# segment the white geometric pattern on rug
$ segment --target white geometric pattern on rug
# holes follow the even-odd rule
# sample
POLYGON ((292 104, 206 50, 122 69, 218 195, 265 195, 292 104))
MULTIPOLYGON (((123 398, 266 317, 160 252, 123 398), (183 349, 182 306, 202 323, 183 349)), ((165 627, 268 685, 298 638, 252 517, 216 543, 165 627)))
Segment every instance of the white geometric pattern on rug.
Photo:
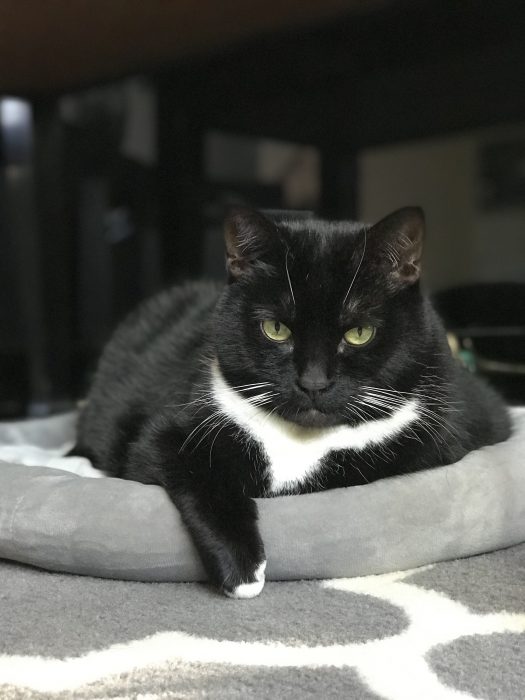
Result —
POLYGON ((170 662, 205 663, 242 667, 307 668, 326 667, 353 668, 372 691, 389 700, 472 700, 474 696, 444 685, 428 665, 425 658, 430 650, 464 636, 508 632, 525 633, 525 614, 500 612, 487 614, 477 614, 444 594, 403 581, 415 571, 406 571, 386 575, 324 581, 319 583, 320 588, 371 596, 388 602, 403 610, 409 621, 408 627, 398 634, 366 642, 320 646, 290 646, 282 643, 215 640, 179 632, 165 632, 75 657, 59 659, 25 655, 15 656, 0 655, 0 683, 41 692, 72 691, 90 683, 139 669, 158 668, 170 662))

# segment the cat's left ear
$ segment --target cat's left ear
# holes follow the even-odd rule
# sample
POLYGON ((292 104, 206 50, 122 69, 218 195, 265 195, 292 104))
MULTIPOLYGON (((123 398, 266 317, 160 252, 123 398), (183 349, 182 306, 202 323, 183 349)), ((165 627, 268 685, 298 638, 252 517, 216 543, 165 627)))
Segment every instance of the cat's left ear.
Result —
POLYGON ((384 264, 388 265, 391 278, 396 286, 404 286, 413 284, 420 278, 421 270, 421 261, 425 228, 425 217, 422 209, 418 207, 405 207, 394 212, 372 226, 367 235, 371 244, 375 247, 377 252, 384 264))
POLYGON ((226 220, 224 230, 226 249, 226 260, 228 275, 231 282, 251 273, 255 267, 262 267, 265 255, 272 246, 277 236, 276 226, 260 212, 246 208, 237 208, 232 210, 226 220))

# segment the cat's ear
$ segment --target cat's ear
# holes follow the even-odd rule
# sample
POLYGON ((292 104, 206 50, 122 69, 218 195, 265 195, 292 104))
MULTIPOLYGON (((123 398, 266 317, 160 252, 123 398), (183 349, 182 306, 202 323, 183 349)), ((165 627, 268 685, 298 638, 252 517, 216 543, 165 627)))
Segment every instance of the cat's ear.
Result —
POLYGON ((395 286, 404 286, 413 284, 420 278, 421 270, 421 261, 425 228, 425 220, 423 210, 418 207, 405 207, 394 212, 375 224, 368 232, 368 238, 375 249, 383 264, 388 266, 390 277, 395 286))
POLYGON ((254 210, 246 208, 238 208, 231 210, 226 220, 224 230, 226 249, 226 262, 229 279, 233 281, 252 271, 255 265, 260 263, 265 253, 271 246, 277 235, 276 226, 268 219, 260 213, 254 210))

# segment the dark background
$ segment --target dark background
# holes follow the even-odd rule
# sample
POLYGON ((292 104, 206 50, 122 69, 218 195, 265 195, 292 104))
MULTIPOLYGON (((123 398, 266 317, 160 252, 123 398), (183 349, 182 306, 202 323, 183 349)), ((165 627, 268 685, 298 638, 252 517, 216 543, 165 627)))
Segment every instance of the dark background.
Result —
POLYGON ((199 276, 223 277, 221 221, 227 206, 241 202, 264 208, 309 209, 327 217, 375 220, 400 205, 422 204, 428 219, 425 284, 435 297, 448 325, 459 338, 463 356, 516 403, 525 403, 525 7, 521 2, 417 2, 383 1, 179 2, 96 0, 46 3, 2 1, 0 14, 0 417, 41 415, 71 407, 85 390, 99 352, 117 322, 142 298, 173 282, 199 276))

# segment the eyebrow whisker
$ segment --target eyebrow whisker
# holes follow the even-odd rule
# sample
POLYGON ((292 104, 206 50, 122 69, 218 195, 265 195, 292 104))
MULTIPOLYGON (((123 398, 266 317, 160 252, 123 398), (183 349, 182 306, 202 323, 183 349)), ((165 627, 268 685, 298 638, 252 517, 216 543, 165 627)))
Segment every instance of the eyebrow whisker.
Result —
POLYGON ((291 280, 288 267, 288 261, 289 249, 287 246, 287 249, 285 259, 285 265, 287 277, 293 302, 295 307, 296 303, 295 298, 291 282, 291 280))
POLYGON ((364 232, 364 244, 362 254, 358 265, 351 282, 347 292, 343 301, 343 306, 345 304, 354 284, 363 262, 367 244, 367 232, 365 227, 364 232))

